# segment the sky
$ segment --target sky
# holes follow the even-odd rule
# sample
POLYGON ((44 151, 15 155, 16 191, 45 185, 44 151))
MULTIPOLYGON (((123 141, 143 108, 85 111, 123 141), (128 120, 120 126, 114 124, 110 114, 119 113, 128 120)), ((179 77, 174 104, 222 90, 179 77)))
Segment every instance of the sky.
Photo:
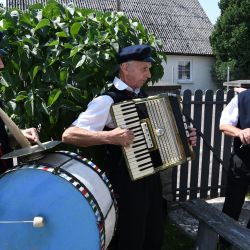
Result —
POLYGON ((206 13, 208 17, 212 23, 212 24, 216 24, 215 23, 217 19, 220 15, 220 8, 219 10, 218 4, 219 0, 199 0, 200 3, 206 13))

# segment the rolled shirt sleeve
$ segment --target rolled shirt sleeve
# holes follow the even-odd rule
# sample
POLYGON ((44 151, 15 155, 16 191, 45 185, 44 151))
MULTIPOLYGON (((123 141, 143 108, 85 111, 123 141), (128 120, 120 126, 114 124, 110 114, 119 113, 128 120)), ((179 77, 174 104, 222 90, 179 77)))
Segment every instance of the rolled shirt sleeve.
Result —
POLYGON ((77 127, 82 128, 93 131, 101 131, 103 130, 105 126, 107 126, 114 129, 114 125, 110 112, 111 105, 113 104, 113 100, 110 96, 104 95, 96 97, 89 103, 87 108, 86 111, 82 112, 78 117, 73 123, 72 125, 76 126, 77 127))
POLYGON ((236 126, 238 122, 239 113, 238 108, 238 95, 236 95, 223 110, 221 116, 220 121, 220 125, 224 124, 228 124, 234 126, 236 126))

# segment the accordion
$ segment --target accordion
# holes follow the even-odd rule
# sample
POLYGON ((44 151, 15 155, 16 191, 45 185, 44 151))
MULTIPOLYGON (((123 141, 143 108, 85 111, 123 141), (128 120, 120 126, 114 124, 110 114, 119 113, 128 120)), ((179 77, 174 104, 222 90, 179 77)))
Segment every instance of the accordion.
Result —
POLYGON ((188 140, 189 134, 186 120, 182 113, 180 102, 180 96, 168 93, 139 99, 134 99, 114 104, 111 109, 111 113, 116 126, 129 129, 133 131, 135 138, 132 144, 128 147, 123 147, 123 151, 131 179, 136 180, 168 168, 179 165, 194 158, 194 152, 188 140))

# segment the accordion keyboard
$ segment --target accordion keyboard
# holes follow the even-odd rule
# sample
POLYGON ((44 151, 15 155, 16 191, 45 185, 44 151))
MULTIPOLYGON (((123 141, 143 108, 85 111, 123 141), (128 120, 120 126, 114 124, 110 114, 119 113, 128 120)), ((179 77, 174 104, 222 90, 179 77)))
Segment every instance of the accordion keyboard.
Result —
POLYGON ((154 169, 148 149, 147 145, 138 115, 135 103, 130 102, 119 105, 113 106, 113 110, 115 113, 117 126, 122 128, 126 128, 132 130, 134 134, 135 138, 133 144, 128 147, 124 147, 125 155, 131 170, 133 173, 134 180, 142 177, 145 175, 153 174, 155 170, 154 169))

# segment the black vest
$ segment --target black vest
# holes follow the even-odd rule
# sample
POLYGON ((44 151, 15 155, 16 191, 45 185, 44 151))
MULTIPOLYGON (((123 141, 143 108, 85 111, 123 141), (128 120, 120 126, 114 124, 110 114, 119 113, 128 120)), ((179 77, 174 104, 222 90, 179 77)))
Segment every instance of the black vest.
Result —
MULTIPOLYGON (((247 90, 242 92, 238 95, 239 120, 238 121, 237 127, 241 129, 250 128, 250 90, 247 90)), ((244 146, 240 148, 241 144, 242 144, 239 138, 234 138, 234 151, 250 169, 250 145, 244 146)))
MULTIPOLYGON (((11 150, 8 140, 8 136, 5 127, 5 125, 1 118, 0 119, 0 157, 5 154, 10 152, 11 150)), ((6 170, 12 167, 12 159, 8 160, 4 160, 0 159, 0 174, 4 173, 6 170)), ((0 107, 2 108, 2 106, 0 103, 0 107)))

